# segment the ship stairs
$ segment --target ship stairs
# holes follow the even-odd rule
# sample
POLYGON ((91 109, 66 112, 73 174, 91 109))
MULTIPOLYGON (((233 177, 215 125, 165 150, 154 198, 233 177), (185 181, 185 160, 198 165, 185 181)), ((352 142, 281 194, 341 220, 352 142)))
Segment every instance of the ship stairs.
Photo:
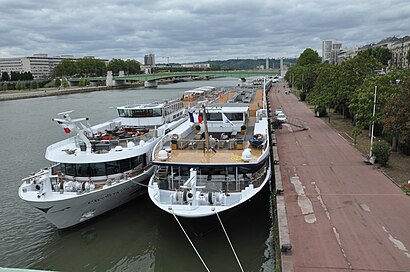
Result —
POLYGON ((158 185, 160 189, 164 189, 168 187, 168 170, 169 166, 165 166, 159 165, 157 169, 156 178, 157 176, 158 185))

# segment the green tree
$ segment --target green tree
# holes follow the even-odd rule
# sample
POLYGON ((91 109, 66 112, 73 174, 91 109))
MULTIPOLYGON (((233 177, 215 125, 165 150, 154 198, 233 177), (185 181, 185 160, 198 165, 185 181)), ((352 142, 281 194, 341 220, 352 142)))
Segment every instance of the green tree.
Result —
POLYGON ((37 89, 38 87, 38 82, 35 80, 34 80, 30 82, 30 89, 37 89))
POLYGON ((67 88, 69 85, 69 83, 67 79, 65 78, 63 78, 61 82, 61 86, 62 84, 63 88, 67 88))
POLYGON ((390 149, 389 145, 386 142, 382 141, 377 141, 379 142, 375 142, 372 147, 372 152, 373 154, 376 158, 376 162, 379 162, 382 166, 386 166, 390 156, 390 149))
POLYGON ((54 87, 59 88, 61 85, 61 80, 58 78, 54 80, 54 87))
POLYGON ((391 58, 391 52, 388 48, 380 47, 372 47, 358 53, 358 55, 363 55, 364 57, 368 57, 372 56, 373 57, 382 64, 386 67, 387 66, 389 61, 391 58))
POLYGON ((53 75, 54 77, 67 76, 73 76, 79 73, 77 65, 75 61, 71 59, 64 59, 54 68, 53 75))
POLYGON ((126 71, 127 65, 125 61, 120 59, 113 59, 109 61, 107 68, 108 71, 112 71, 114 75, 115 74, 118 74, 120 70, 121 71, 126 71))
MULTIPOLYGON (((381 120, 383 123, 383 132, 395 135, 398 140, 400 148, 404 153, 410 155, 410 86, 410 69, 406 69, 405 73, 400 75, 402 84, 397 85, 398 90, 388 97, 387 101, 384 106, 381 120)), ((395 146, 393 144, 393 150, 395 150, 395 146)))
POLYGON ((125 70, 128 75, 136 74, 140 74, 141 73, 140 64, 139 62, 135 60, 127 59, 125 62, 126 66, 126 70, 125 70))
POLYGON ((320 58, 318 53, 312 49, 310 48, 306 48, 299 57, 298 62, 297 60, 297 65, 302 66, 313 64, 320 64, 321 62, 321 58, 320 58))
POLYGON ((336 84, 338 76, 339 71, 339 67, 328 63, 323 63, 318 70, 318 75, 314 86, 311 91, 309 95, 309 103, 316 105, 324 105, 329 106, 334 105, 335 101, 335 96, 336 84))
POLYGON ((10 77, 8 73, 4 71, 3 73, 2 71, 1 81, 10 81, 10 77))
POLYGON ((19 90, 23 90, 25 88, 25 84, 19 80, 18 81, 15 86, 15 89, 19 90))

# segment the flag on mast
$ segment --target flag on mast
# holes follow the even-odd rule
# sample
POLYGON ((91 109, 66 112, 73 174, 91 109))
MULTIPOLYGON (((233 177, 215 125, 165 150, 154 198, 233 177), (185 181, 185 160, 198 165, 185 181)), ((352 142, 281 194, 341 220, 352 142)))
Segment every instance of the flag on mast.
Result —
POLYGON ((193 112, 188 112, 190 121, 192 123, 198 123, 196 122, 201 123, 202 121, 202 116, 199 116, 197 113, 193 112))
POLYGON ((222 114, 223 123, 226 124, 230 124, 231 126, 235 126, 234 125, 227 117, 223 112, 221 112, 222 114))

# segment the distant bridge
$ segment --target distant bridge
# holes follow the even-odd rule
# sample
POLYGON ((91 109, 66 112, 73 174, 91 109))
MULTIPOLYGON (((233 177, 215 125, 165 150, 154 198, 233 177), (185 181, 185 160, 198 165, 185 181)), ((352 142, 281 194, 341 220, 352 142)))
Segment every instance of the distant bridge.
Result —
MULTIPOLYGON (((189 72, 170 72, 150 74, 146 74, 123 76, 113 76, 112 80, 118 83, 122 84, 128 81, 140 81, 156 83, 157 80, 166 79, 180 78, 191 77, 201 77, 205 78, 210 77, 222 77, 241 78, 245 78, 259 76, 272 76, 278 73, 279 71, 277 68, 272 70, 248 70, 226 71, 211 71, 189 72)), ((73 83, 78 83, 82 79, 86 79, 91 82, 106 81, 108 77, 86 77, 82 78, 70 78, 69 81, 73 83)))

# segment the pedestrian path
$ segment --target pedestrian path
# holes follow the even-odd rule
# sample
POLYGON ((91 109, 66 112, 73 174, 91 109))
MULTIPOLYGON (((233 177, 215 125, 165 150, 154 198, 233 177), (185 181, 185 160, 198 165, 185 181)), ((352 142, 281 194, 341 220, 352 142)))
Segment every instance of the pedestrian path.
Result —
POLYGON ((410 198, 396 186, 374 166, 364 163, 361 154, 322 119, 314 116, 307 106, 292 94, 286 94, 283 84, 275 84, 270 94, 271 108, 282 107, 287 115, 303 120, 309 128, 308 130, 282 128, 275 131, 284 200, 291 246, 290 256, 294 271, 410 271, 410 198))

